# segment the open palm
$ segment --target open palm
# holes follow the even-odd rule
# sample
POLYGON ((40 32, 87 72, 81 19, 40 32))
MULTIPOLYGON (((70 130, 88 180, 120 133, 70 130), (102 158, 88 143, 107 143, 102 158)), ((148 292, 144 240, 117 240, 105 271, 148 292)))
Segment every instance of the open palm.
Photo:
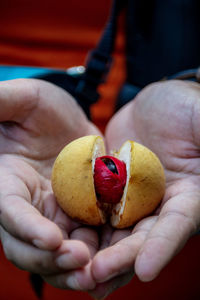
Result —
MULTIPOLYGON (((200 223, 200 180, 199 176, 200 168, 200 89, 199 85, 191 82, 172 81, 153 84, 145 88, 136 98, 115 115, 108 125, 106 135, 107 144, 109 149, 118 149, 126 139, 134 140, 148 147, 158 155, 165 169, 166 179, 166 193, 160 206, 152 216, 145 218, 129 231, 112 231, 110 238, 110 247, 99 252, 95 257, 93 263, 93 274, 97 281, 105 284, 108 278, 112 278, 110 292, 114 289, 121 286, 124 282, 119 280, 119 275, 123 276, 125 283, 131 278, 130 274, 134 270, 141 280, 146 281, 154 279, 164 267, 183 246, 191 235, 197 231, 200 223)), ((99 292, 96 288, 95 295, 102 294, 102 286, 99 292)))
POLYGON ((95 253, 94 240, 98 241, 95 231, 84 227, 68 218, 57 205, 51 189, 50 179, 53 162, 64 145, 81 136, 89 134, 99 134, 98 130, 88 121, 80 108, 72 98, 63 90, 49 83, 39 80, 21 79, 0 83, 0 90, 0 200, 0 226, 1 241, 7 258, 20 268, 42 275, 48 282, 57 287, 65 288, 86 289, 94 287, 94 281, 91 276, 89 264, 91 256, 95 253), (72 279, 75 271, 78 280, 72 279))

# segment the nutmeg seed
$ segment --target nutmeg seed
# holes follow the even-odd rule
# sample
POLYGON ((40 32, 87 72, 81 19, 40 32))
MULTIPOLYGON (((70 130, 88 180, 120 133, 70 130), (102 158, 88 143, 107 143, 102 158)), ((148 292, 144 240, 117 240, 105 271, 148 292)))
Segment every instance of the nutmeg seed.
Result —
POLYGON ((109 203, 114 204, 119 202, 123 194, 124 186, 125 188, 127 174, 126 171, 126 166, 124 162, 114 157, 110 156, 103 156, 99 157, 95 160, 94 173, 94 184, 97 197, 98 201, 104 203, 109 203))

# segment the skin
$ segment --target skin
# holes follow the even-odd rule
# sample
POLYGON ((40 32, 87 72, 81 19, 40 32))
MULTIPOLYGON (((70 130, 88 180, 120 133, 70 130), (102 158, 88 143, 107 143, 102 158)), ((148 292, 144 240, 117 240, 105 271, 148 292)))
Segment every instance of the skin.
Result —
POLYGON ((114 116, 109 123, 106 132, 107 149, 117 149, 126 139, 133 139, 152 149, 160 158, 165 168, 167 184, 166 193, 161 205, 153 215, 144 219, 130 229, 116 230, 107 225, 100 229, 86 227, 69 219, 57 205, 50 186, 50 177, 53 161, 63 146, 72 140, 87 134, 99 134, 98 130, 88 121, 82 111, 65 91, 51 84, 38 80, 14 80, 0 83, 0 158, 1 162, 0 167, 0 236, 6 257, 20 268, 40 274, 47 282, 58 288, 71 288, 77 290, 87 290, 94 298, 101 299, 131 280, 134 273, 143 281, 153 280, 165 266, 180 250, 191 236, 198 230, 200 220, 199 155, 200 136, 199 132, 200 112, 200 90, 197 84, 187 82, 173 81, 153 84, 144 89, 137 97, 114 116))
MULTIPOLYGON (((160 206, 152 216, 145 218, 139 222, 121 239, 122 231, 112 231, 110 239, 110 247, 98 252, 93 261, 92 267, 94 279, 99 282, 106 282, 108 278, 114 280, 116 284, 111 291, 122 285, 116 277, 122 274, 125 282, 130 281, 130 272, 135 272, 139 279, 145 282, 153 280, 176 254, 180 251, 191 236, 199 230, 200 220, 200 181, 199 177, 200 165, 200 135, 199 131, 200 125, 200 87, 197 83, 175 81, 156 83, 145 88, 136 98, 115 115, 108 125, 106 135, 109 149, 115 149, 128 139, 134 140, 143 144, 155 152, 161 160, 165 169, 166 179, 166 193, 160 206)), ((102 292, 95 290, 93 295, 100 298, 106 295, 106 291, 102 292)))
POLYGON ((80 108, 72 98, 63 90, 49 83, 38 80, 28 80, 20 79, 0 83, 0 178, 0 237, 6 257, 18 267, 25 270, 38 273, 48 282, 57 287, 63 288, 90 289, 96 286, 91 274, 90 261, 98 245, 94 244, 93 240, 97 241, 96 232, 77 223, 68 218, 57 205, 51 189, 50 179, 52 166, 57 155, 64 145, 76 138, 89 134, 99 134, 97 128, 88 121, 80 108), (77 269, 76 275, 81 283, 81 287, 72 277, 77 269), (74 236, 77 240, 72 240, 74 236))

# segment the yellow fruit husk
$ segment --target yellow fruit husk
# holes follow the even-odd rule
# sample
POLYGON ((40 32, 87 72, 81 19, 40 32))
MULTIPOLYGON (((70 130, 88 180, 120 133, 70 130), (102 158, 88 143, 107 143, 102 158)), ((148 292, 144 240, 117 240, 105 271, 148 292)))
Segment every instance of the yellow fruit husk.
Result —
POLYGON ((127 168, 127 182, 125 187, 123 196, 119 204, 116 205, 113 209, 113 214, 111 218, 111 222, 114 227, 121 228, 129 227, 141 219, 154 211, 162 199, 165 191, 165 177, 162 165, 157 156, 147 148, 142 145, 132 141, 127 141, 120 149, 117 155, 118 158, 125 161, 127 168))
POLYGON ((104 143, 102 138, 98 136, 86 136, 73 141, 64 148, 58 156, 54 164, 52 174, 52 188, 58 203, 65 212, 73 219, 86 224, 95 225, 100 225, 105 223, 104 213, 98 208, 94 185, 93 172, 93 160, 98 156, 105 155, 104 143))

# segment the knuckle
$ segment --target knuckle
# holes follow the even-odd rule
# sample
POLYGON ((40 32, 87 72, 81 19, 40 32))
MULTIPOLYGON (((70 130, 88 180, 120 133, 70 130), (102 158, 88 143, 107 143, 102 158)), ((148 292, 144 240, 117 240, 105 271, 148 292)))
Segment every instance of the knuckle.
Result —
POLYGON ((21 78, 15 80, 18 86, 23 92, 23 97, 26 101, 23 103, 25 104, 27 109, 31 109, 36 100, 38 100, 40 93, 40 88, 38 82, 40 81, 36 79, 25 78, 27 79, 21 78))
POLYGON ((66 286, 65 278, 64 275, 59 275, 59 274, 56 276, 47 275, 43 274, 42 277, 44 281, 56 288, 63 289, 68 289, 70 288, 66 286))
POLYGON ((23 270, 25 270, 24 269, 21 264, 22 263, 18 263, 18 259, 16 254, 16 250, 15 247, 13 247, 12 239, 9 234, 2 228, 4 227, 0 227, 0 233, 2 246, 4 254, 7 259, 8 260, 14 265, 19 268, 23 270))
POLYGON ((174 88, 175 89, 177 90, 182 88, 184 84, 181 80, 173 79, 171 80, 163 80, 156 82, 150 83, 145 89, 150 92, 156 92, 161 93, 163 92, 163 88, 167 90, 169 92, 174 92, 174 88))
POLYGON ((4 254, 8 260, 12 262, 13 264, 15 260, 14 261, 13 249, 10 244, 9 238, 2 238, 2 245, 4 253, 4 254))
POLYGON ((34 270, 36 273, 40 273, 41 274, 46 275, 52 272, 53 271, 51 267, 52 266, 48 264, 46 259, 44 258, 43 260, 42 255, 41 257, 40 255, 36 257, 33 266, 34 264, 34 270))
POLYGON ((172 211, 167 211, 162 214, 162 219, 170 220, 170 218, 176 218, 180 225, 181 223, 182 225, 182 229, 185 231, 189 231, 187 232, 192 233, 196 231, 197 230, 197 226, 195 221, 193 217, 187 213, 182 212, 178 210, 170 210, 172 211))

